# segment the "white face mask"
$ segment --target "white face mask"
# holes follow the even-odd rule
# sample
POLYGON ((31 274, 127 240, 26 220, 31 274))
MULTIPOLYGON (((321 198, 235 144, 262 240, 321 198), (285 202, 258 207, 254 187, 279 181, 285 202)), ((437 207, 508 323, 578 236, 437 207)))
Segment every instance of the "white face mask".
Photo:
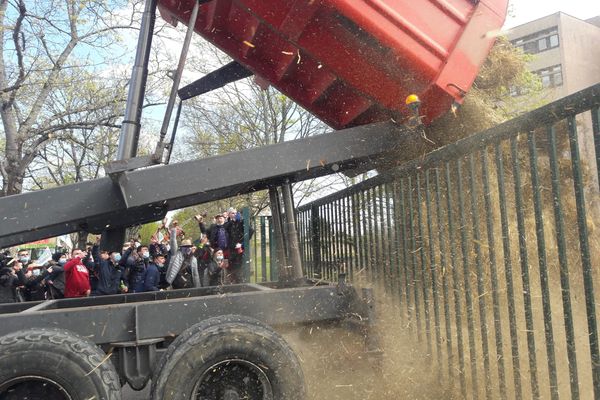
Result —
POLYGON ((219 262, 223 261, 224 257, 222 256, 216 256, 216 260, 219 262))

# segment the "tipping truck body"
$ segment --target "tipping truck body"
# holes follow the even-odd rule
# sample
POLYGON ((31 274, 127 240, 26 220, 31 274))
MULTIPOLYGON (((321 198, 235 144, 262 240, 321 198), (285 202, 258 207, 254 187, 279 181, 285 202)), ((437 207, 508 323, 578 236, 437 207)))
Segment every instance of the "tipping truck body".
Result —
MULTIPOLYGON (((462 103, 504 22, 508 0, 286 0, 276 1, 254 0, 214 0, 201 6, 200 16, 195 25, 195 31, 254 73, 259 80, 275 87, 334 128, 341 129, 406 116, 405 98, 411 94, 419 95, 426 123, 445 113, 455 103, 462 103)), ((159 0, 158 7, 163 18, 174 24, 180 21, 187 24, 195 0, 159 0)))

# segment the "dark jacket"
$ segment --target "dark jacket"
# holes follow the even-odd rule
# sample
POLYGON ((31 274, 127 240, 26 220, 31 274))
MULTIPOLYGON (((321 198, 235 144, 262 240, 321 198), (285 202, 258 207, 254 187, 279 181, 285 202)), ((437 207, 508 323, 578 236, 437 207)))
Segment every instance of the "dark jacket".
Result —
MULTIPOLYGON (((238 242, 239 243, 244 244, 244 221, 241 219, 234 219, 236 220, 229 219, 227 223, 226 223, 229 236, 230 239, 229 248, 233 250, 238 242)), ((249 239, 254 235, 254 229, 249 225, 249 239)))
POLYGON ((64 294, 65 284, 65 279, 64 268, 59 264, 52 261, 49 263, 52 267, 52 272, 45 278, 50 295, 51 298, 55 299, 59 298, 63 298, 64 294))
POLYGON ((144 281, 146 273, 147 261, 134 255, 133 256, 134 249, 128 249, 124 253, 120 263, 121 265, 125 265, 124 275, 123 279, 129 290, 128 292, 131 293, 143 292, 145 290, 144 285, 144 281))
POLYGON ((214 259, 211 258, 208 263, 207 266, 208 286, 216 286, 220 285, 221 281, 222 270, 214 259))
POLYGON ((121 266, 113 264, 111 259, 107 259, 105 260, 100 260, 95 267, 95 272, 98 279, 98 283, 96 289, 93 293, 95 295, 108 295, 117 294, 119 291, 119 286, 122 274, 121 266))
POLYGON ((225 222, 223 225, 211 224, 209 228, 206 228, 206 226, 203 222, 199 222, 199 226, 201 233, 206 234, 208 238, 210 246, 214 249, 219 248, 223 250, 230 247, 232 241, 230 237, 228 226, 228 222, 225 222), (218 242, 218 237, 221 229, 225 235, 226 246, 221 246, 218 242))
POLYGON ((19 284, 19 278, 12 273, 12 268, 5 267, 0 269, 0 303, 12 303, 17 302, 17 297, 16 288, 19 284))
POLYGON ((153 263, 150 263, 147 268, 144 283, 144 291, 156 291, 160 290, 161 273, 157 265, 153 263))
POLYGON ((164 244, 160 243, 151 243, 148 247, 150 256, 153 257, 158 254, 168 255, 168 252, 167 248, 164 244))
POLYGON ((207 266, 209 262, 212 257, 212 251, 211 247, 208 242, 205 245, 201 246, 199 245, 196 249, 194 255, 196 258, 198 262, 198 267, 202 270, 206 269, 207 266))
POLYGON ((24 289, 23 293, 26 301, 38 301, 46 299, 46 290, 45 279, 49 274, 46 268, 41 268, 39 275, 35 276, 33 275, 25 279, 24 285, 24 289))

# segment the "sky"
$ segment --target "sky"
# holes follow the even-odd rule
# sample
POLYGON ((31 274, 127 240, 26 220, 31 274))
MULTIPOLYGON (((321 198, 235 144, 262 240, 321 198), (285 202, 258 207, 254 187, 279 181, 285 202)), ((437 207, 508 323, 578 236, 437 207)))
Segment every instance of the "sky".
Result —
POLYGON ((509 7, 509 13, 505 25, 505 29, 512 27, 561 11, 565 13, 581 19, 586 19, 600 15, 600 1, 596 0, 510 0, 509 7))

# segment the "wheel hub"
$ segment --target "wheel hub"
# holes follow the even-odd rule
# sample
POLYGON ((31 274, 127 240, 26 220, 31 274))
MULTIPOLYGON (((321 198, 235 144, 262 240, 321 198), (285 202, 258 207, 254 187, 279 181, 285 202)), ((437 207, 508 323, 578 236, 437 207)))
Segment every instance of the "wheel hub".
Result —
POLYGON ((21 400, 25 399, 30 400, 72 400, 72 398, 62 386, 57 382, 46 377, 36 376, 23 376, 8 381, 0 385, 0 399, 5 400, 21 400))
POLYGON ((199 380, 194 391, 196 400, 241 400, 245 399, 260 400, 273 400, 273 393, 271 384, 265 372, 257 365, 249 361, 237 359, 228 359, 217 363, 206 369, 199 380))

